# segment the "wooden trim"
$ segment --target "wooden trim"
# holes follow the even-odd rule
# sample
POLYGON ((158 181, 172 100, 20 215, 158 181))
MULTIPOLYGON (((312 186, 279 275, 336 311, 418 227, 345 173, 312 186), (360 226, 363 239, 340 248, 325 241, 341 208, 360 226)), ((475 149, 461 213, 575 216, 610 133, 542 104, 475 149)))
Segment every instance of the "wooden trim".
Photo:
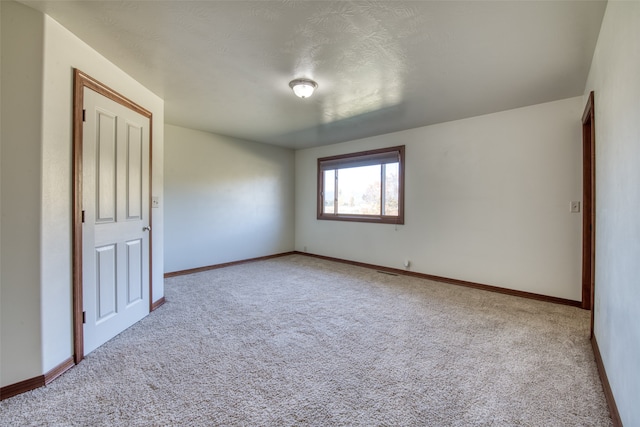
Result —
POLYGON ((78 69, 74 69, 74 76, 83 86, 93 90, 98 93, 127 108, 132 110, 145 117, 152 118, 152 112, 142 107, 133 101, 95 79, 78 69))
MULTIPOLYGON (((323 192, 324 182, 324 172, 321 168, 321 160, 319 157, 317 160, 317 176, 316 199, 316 205, 317 203, 316 209, 317 219, 321 218, 323 214, 324 198, 323 192)), ((336 207, 334 202, 334 212, 336 207)), ((334 190, 334 199, 335 197, 335 188, 334 190)))
POLYGON ((41 387, 45 385, 44 375, 40 375, 20 382, 5 386, 0 389, 0 401, 32 390, 41 387))
POLYGON ((347 260, 302 252, 294 251, 295 255, 296 254, 362 267, 395 274, 399 275, 403 275, 445 283, 473 288, 498 293, 535 300, 576 307, 580 307, 582 302, 544 295, 483 284, 438 276, 415 272, 354 261, 347 260))
POLYGON ((621 427, 623 426, 617 406, 606 372, 599 348, 595 336, 591 338, 591 342, 597 367, 610 413, 614 427, 621 427))
POLYGON ((595 268, 596 249, 595 244, 595 170, 595 117, 594 92, 592 91, 589 95, 582 118, 583 154, 583 216, 582 239, 582 308, 591 310, 591 337, 593 337, 594 324, 595 268))
POLYGON ((41 375, 0 388, 0 401, 44 386, 50 383, 75 365, 73 357, 71 357, 66 360, 43 375, 41 375))
POLYGON ((167 278, 197 273, 215 269, 217 269, 237 265, 281 257, 298 253, 299 252, 291 251, 282 253, 259 257, 224 263, 201 267, 189 269, 166 273, 164 275, 165 278, 167 278))
MULTIPOLYGON (((72 278, 73 296, 73 326, 74 348, 74 363, 79 363, 84 357, 83 323, 82 316, 83 309, 82 270, 82 173, 83 112, 84 100, 82 91, 85 87, 93 90, 111 100, 128 108, 149 119, 149 143, 150 155, 149 160, 151 164, 153 133, 153 116, 151 112, 86 74, 78 69, 74 69, 73 118, 73 207, 72 211, 73 231, 73 254, 72 258, 73 270, 72 278)), ((152 247, 152 239, 150 231, 149 241, 149 310, 152 311, 152 247)), ((151 195, 152 184, 151 165, 150 163, 149 176, 149 226, 152 222, 152 213, 151 195)))
POLYGON ((83 301, 82 275, 82 182, 83 170, 82 166, 83 148, 82 144, 83 126, 83 107, 84 103, 83 90, 83 80, 78 70, 74 69, 73 120, 73 201, 72 217, 73 227, 72 233, 73 247, 72 266, 73 322, 74 350, 74 362, 78 364, 83 357, 84 344, 83 339, 83 325, 82 321, 83 301))
POLYGON ((166 301, 165 297, 164 296, 152 303, 151 311, 153 311, 155 310, 164 304, 166 301))
POLYGON ((582 118, 582 123, 586 123, 589 119, 593 117, 594 109, 594 91, 591 91, 588 98, 587 103, 584 110, 582 118))
POLYGON ((70 369, 75 366, 74 359, 75 358, 71 357, 66 360, 46 373, 44 375, 44 385, 47 385, 70 369))
MULTIPOLYGON (((404 189, 405 181, 404 177, 405 163, 405 145, 391 147, 364 151, 320 158, 317 159, 317 209, 316 211, 318 220, 344 221, 373 223, 394 224, 404 224, 404 189), (399 164, 398 177, 399 181, 398 186, 398 216, 374 215, 361 215, 337 214, 337 204, 335 207, 336 214, 323 214, 323 208, 324 202, 323 193, 324 173, 321 167, 322 162, 333 160, 345 159, 382 153, 393 152, 398 151, 400 157, 399 164)), ((382 191, 383 185, 380 186, 382 191)))
MULTIPOLYGON (((152 162, 153 156, 153 119, 151 113, 148 118, 149 122, 149 198, 148 202, 149 210, 149 254, 149 309, 150 314, 154 310, 153 293, 153 233, 154 231, 152 218, 153 218, 152 212, 153 206, 153 194, 152 190, 153 186, 152 162)), ((164 300, 164 297, 160 298, 164 300)))
POLYGON ((316 219, 323 220, 335 221, 358 222, 374 223, 389 224, 396 224, 400 225, 404 224, 404 220, 400 220, 395 216, 386 216, 364 215, 358 215, 340 214, 336 215, 330 214, 324 214, 316 219))

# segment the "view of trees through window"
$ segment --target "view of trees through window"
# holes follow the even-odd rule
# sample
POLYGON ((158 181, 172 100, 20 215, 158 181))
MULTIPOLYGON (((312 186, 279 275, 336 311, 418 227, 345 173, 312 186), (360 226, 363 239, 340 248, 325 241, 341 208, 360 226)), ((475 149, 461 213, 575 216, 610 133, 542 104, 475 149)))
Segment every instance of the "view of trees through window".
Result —
MULTIPOLYGON (((403 155, 403 146, 388 150, 376 150, 373 154, 369 152, 331 158, 319 159, 319 177, 320 181, 319 208, 319 219, 337 219, 358 220, 364 217, 378 218, 401 217, 401 170, 401 159, 403 155)), ((381 222, 392 222, 389 220, 381 222)))
POLYGON ((398 169, 398 162, 386 164, 339 169, 325 171, 324 213, 331 213, 359 215, 398 215, 398 194, 399 190, 398 169), (338 195, 336 207, 335 188, 336 179, 338 195))

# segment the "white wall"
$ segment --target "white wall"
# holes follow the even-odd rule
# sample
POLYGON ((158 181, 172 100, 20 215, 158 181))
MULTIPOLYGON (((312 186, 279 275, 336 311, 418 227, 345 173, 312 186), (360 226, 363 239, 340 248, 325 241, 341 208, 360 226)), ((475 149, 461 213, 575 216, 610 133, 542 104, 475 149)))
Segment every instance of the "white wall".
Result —
POLYGON ((1 278, 0 337, 0 385, 3 386, 42 374, 40 291, 40 265, 39 242, 40 235, 41 151, 43 18, 41 14, 16 3, 1 1, 2 64, 1 83, 2 87, 1 110, 2 121, 1 136, 2 140, 1 193, 2 198, 0 251, 3 263, 0 273, 1 278))
POLYGON ((171 272, 286 252, 293 250, 294 234, 294 154, 291 150, 174 126, 166 125, 165 130, 165 203, 166 226, 165 233, 165 271, 171 272))
POLYGON ((607 6, 584 95, 593 90, 595 95, 596 163, 596 255, 595 278, 595 334, 610 383, 624 426, 640 425, 640 324, 640 224, 638 213, 640 204, 640 2, 626 2, 610 1, 607 6))
MULTIPOLYGON (((72 68, 78 68, 145 108, 153 113, 152 146, 152 191, 154 195, 162 196, 163 178, 164 102, 103 57, 51 18, 45 15, 44 86, 43 103, 42 178, 42 300, 47 303, 42 305, 44 368, 45 372, 69 356, 72 340, 68 332, 71 327, 71 295, 69 285, 71 281, 71 256, 72 174, 72 68)), ((153 241, 152 254, 154 301, 163 296, 163 209, 153 209, 153 241)))
MULTIPOLYGON (((153 195, 163 196, 164 102, 49 17, 16 3, 2 1, 3 34, 2 110, 3 132, 2 253, 3 264, 2 277, 2 385, 12 384, 47 372, 73 355, 72 316, 72 102, 73 68, 78 68, 147 109, 153 113, 153 174, 152 179, 153 195), (14 73, 5 72, 16 66, 15 58, 34 62, 21 67, 14 73), (24 42, 32 39, 40 41, 28 49, 24 42), (9 61, 4 48, 17 54, 9 61), (5 134, 15 137, 5 140, 5 134), (25 102, 24 91, 29 95, 25 102), (14 32, 6 38, 7 31, 14 32), (12 25, 5 30, 5 23, 12 25)), ((163 296, 163 209, 153 209, 153 265, 154 301, 163 296)))
POLYGON ((296 151, 296 250, 317 254, 402 269, 404 259, 410 259, 412 271, 574 300, 581 300, 581 214, 570 214, 570 200, 581 200, 581 118, 583 107, 582 96, 555 102, 328 146, 296 151), (316 220, 316 162, 318 157, 406 144, 405 226, 391 225, 316 220))
MULTIPOLYGON (((2 384, 2 366, 1 362, 2 358, 2 302, 2 258, 1 256, 2 252, 1 242, 0 244, 0 384, 2 384)), ((0 114, 0 219, 2 215, 2 114, 0 114)), ((2 8, 0 4, 0 112, 2 109, 1 103, 2 97, 2 8)), ((2 240, 2 231, 1 220, 0 223, 0 243, 2 240)))

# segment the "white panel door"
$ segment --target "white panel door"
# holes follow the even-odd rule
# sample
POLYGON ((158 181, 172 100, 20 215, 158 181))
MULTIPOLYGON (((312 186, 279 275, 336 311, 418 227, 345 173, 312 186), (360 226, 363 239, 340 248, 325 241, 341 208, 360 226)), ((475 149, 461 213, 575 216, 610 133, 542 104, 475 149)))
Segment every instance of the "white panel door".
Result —
POLYGON ((149 310, 149 158, 150 154, 149 119, 124 106, 109 99, 88 88, 84 88, 84 101, 85 117, 83 132, 83 186, 82 195, 84 215, 83 232, 83 308, 85 312, 84 337, 84 355, 89 353, 148 314, 149 310))

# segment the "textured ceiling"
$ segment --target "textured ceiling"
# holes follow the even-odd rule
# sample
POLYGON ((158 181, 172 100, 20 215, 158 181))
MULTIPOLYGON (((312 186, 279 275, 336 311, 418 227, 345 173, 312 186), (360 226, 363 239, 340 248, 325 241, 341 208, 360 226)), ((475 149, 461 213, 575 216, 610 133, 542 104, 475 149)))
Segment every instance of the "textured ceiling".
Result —
POLYGON ((606 3, 599 1, 417 1, 22 1, 46 13, 165 100, 165 119, 167 123, 293 148, 328 144, 582 95, 606 3), (287 83, 298 77, 314 78, 320 86, 312 98, 296 99, 287 83))

